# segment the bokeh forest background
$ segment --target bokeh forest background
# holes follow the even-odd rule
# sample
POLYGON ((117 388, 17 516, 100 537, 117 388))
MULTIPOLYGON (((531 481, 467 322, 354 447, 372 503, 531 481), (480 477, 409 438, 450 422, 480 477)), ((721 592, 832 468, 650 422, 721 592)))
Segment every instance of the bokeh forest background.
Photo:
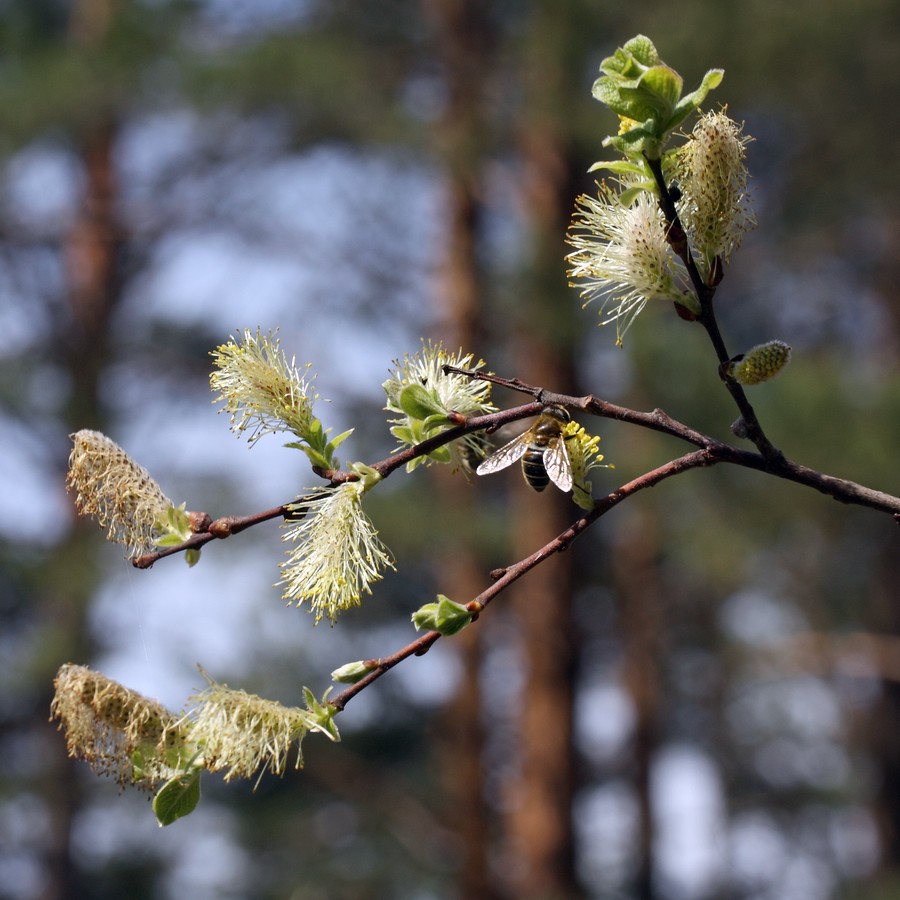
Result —
MULTIPOLYGON (((338 717, 344 742, 305 741, 306 769, 251 786, 208 778, 196 813, 161 831, 143 793, 125 791, 65 757, 64 739, 47 720, 54 673, 66 661, 88 664, 177 710, 201 683, 198 661, 218 680, 295 705, 305 683, 320 697, 338 664, 391 653, 413 637, 408 614, 439 591, 464 602, 489 584, 488 571, 538 548, 578 515, 559 493, 530 494, 514 469, 475 484, 435 469, 397 474, 371 496, 370 512, 399 567, 333 629, 280 601, 281 533, 272 523, 207 548, 195 569, 174 558, 137 573, 92 523, 77 522, 63 485, 71 431, 102 429, 152 471, 169 497, 215 515, 252 513, 287 501, 315 482, 303 456, 270 437, 252 448, 230 435, 208 392, 209 351, 242 328, 279 329, 283 348, 318 374, 322 419, 337 432, 356 427, 340 456, 373 462, 392 451, 380 387, 392 362, 430 339, 473 352, 506 376, 669 414, 725 440, 734 416, 702 332, 662 306, 646 310, 621 349, 566 285, 564 236, 575 196, 594 184, 587 171, 616 122, 589 94, 600 60, 636 33, 648 34, 691 90, 707 67, 724 67, 726 80, 707 102, 746 122, 757 228, 734 258, 718 294, 719 317, 732 353, 774 337, 794 346, 791 368, 750 396, 774 443, 799 462, 900 494, 900 161, 900 10, 894 0, 772 0, 600 3, 587 0, 4 0, 0 5, 0 368, 2 395, 0 614, 0 898, 58 900, 116 898, 766 898, 900 898, 900 535, 891 519, 746 470, 696 471, 638 496, 501 597, 473 628, 392 671, 338 717)), ((611 469, 593 478, 601 493, 682 452, 669 438, 595 420, 611 469)))

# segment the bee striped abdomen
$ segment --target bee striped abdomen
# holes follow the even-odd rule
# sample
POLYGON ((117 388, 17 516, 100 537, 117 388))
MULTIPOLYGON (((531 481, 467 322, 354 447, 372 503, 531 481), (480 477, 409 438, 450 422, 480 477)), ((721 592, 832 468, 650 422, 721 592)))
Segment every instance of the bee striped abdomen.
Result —
POLYGON ((522 458, 522 473, 527 483, 536 491, 541 492, 548 486, 550 480, 544 462, 545 447, 531 446, 526 451, 522 458))

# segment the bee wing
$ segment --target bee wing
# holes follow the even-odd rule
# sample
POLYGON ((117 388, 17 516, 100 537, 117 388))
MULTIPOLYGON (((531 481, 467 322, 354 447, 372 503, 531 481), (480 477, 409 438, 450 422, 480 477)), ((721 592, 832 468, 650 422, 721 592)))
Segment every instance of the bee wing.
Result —
POLYGON ((525 453, 529 445, 528 431, 526 433, 515 438, 497 450, 477 467, 476 474, 481 475, 490 474, 501 470, 511 465, 520 459, 525 453))
POLYGON ((573 479, 571 465, 564 438, 560 437, 546 449, 543 459, 544 466, 551 480, 562 492, 569 492, 573 486, 573 479))

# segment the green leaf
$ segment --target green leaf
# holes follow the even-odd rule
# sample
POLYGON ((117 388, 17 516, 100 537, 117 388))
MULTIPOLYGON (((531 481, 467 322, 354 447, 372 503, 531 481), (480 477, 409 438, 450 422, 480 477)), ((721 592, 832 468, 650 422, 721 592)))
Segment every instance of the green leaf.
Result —
POLYGON ((637 122, 645 122, 652 119, 657 128, 670 117, 682 91, 682 80, 676 71, 665 65, 660 59, 655 47, 650 39, 642 35, 638 35, 601 62, 600 69, 604 74, 595 81, 592 92, 596 99, 608 106, 619 115, 637 122))
POLYGON ((652 40, 648 37, 639 33, 638 35, 626 42, 623 48, 633 59, 644 65, 649 66, 656 65, 661 61, 657 50, 652 40))
POLYGON ((666 131, 670 131, 676 127, 691 113, 697 109, 706 98, 709 92, 720 84, 724 76, 724 69, 711 69, 705 75, 700 86, 696 90, 682 98, 677 104, 672 116, 665 124, 666 131))
POLYGON ((630 176, 642 176, 646 175, 646 168, 640 161, 624 160, 605 161, 601 160, 594 163, 587 171, 592 172, 602 169, 607 170, 615 174, 630 176))
POLYGON ((184 557, 186 562, 189 567, 192 567, 199 562, 201 555, 201 550, 198 548, 190 548, 185 551, 184 557))
POLYGON ((602 74, 595 82, 592 89, 593 96, 616 112, 624 121, 625 132, 604 139, 604 146, 612 146, 633 159, 643 155, 651 159, 659 158, 670 133, 703 102, 709 92, 721 82, 724 73, 720 69, 708 70, 697 90, 682 98, 683 80, 677 71, 663 63, 650 39, 639 34, 616 51, 614 55, 603 60, 600 67, 602 74))
POLYGON ((317 443, 325 433, 320 419, 313 417, 309 425, 307 434, 302 436, 305 439, 310 443, 317 443))
POLYGON ((304 686, 302 690, 307 707, 311 715, 311 724, 314 729, 324 734, 335 742, 340 741, 340 735, 334 719, 339 710, 327 702, 327 697, 333 688, 328 688, 323 696, 322 701, 318 701, 312 691, 304 686))
POLYGON ((154 813, 160 826, 164 827, 189 814, 196 808, 200 798, 200 769, 195 769, 189 772, 181 773, 167 781, 154 797, 152 805, 154 813))
POLYGON ((585 481, 584 484, 574 483, 572 497, 573 501, 580 507, 588 511, 594 510, 596 504, 591 494, 591 488, 592 486, 590 481, 585 481))
POLYGON ((158 529, 163 532, 162 536, 155 541, 157 547, 173 546, 183 543, 192 535, 189 516, 185 509, 185 502, 177 506, 170 505, 167 509, 164 516, 158 516, 156 524, 158 529))
POLYGON ((414 432, 410 427, 403 425, 398 425, 390 427, 390 433, 401 442, 413 445, 419 442, 416 438, 414 432))
POLYGON ((189 517, 185 509, 185 504, 183 503, 177 507, 171 505, 167 511, 167 523, 170 531, 186 539, 191 533, 189 517))
POLYGON ((405 468, 406 472, 409 473, 413 472, 418 467, 427 463, 428 457, 419 456, 413 459, 408 462, 405 468))
POLYGON ((619 198, 619 203, 624 207, 630 206, 639 195, 646 192, 656 194, 656 185, 652 182, 643 182, 640 184, 631 186, 620 193, 619 198))
POLYGON ((640 88, 660 111, 671 109, 678 103, 683 86, 683 81, 676 71, 665 65, 651 67, 640 79, 640 88))
POLYGON ((399 404, 404 413, 414 419, 425 419, 436 414, 446 415, 446 411, 440 403, 436 396, 422 385, 417 383, 413 383, 405 386, 399 394, 399 404))
POLYGON ((629 40, 610 57, 605 58, 600 65, 601 70, 610 74, 617 74, 629 77, 637 77, 644 67, 656 65, 660 62, 660 57, 651 39, 641 34, 639 34, 629 40))
POLYGON ((432 436, 436 433, 440 432, 448 423, 448 417, 444 412, 439 414, 429 415, 422 423, 422 430, 425 436, 432 436))
POLYGON ((445 464, 451 462, 453 458, 450 448, 446 445, 445 445, 430 452, 427 457, 433 461, 445 464))
POLYGON ((658 158, 662 148, 662 141, 658 136, 651 124, 645 124, 617 136, 610 136, 604 139, 603 146, 610 146, 631 157, 636 158, 644 154, 649 158, 658 158))
POLYGON ((296 443, 287 445, 303 451, 309 460, 311 465, 317 468, 326 469, 331 468, 331 458, 320 450, 313 447, 304 446, 303 444, 296 443))
POLYGON ((353 433, 354 429, 352 428, 334 437, 330 442, 328 446, 333 450, 337 448, 343 441, 353 433))

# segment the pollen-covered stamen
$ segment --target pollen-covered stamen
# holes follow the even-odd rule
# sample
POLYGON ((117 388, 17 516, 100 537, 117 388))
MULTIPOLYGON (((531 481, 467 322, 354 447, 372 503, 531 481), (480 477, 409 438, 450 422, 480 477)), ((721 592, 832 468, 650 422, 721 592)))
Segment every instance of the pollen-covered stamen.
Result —
POLYGON ((222 410, 230 415, 230 429, 240 436, 247 431, 251 444, 267 433, 290 431, 302 439, 310 440, 316 421, 311 410, 318 396, 308 380, 298 370, 294 360, 286 357, 274 333, 263 334, 258 328, 255 334, 246 328, 238 340, 232 339, 212 352, 216 369, 210 376, 211 388, 225 404, 222 410))
POLYGON ((678 152, 675 174, 682 194, 677 204, 679 217, 706 277, 717 258, 727 262, 732 252, 739 247, 744 234, 756 225, 747 193, 748 172, 744 163, 746 145, 750 139, 742 134, 742 126, 730 119, 724 111, 702 115, 685 145, 678 152))
POLYGON ((82 430, 72 435, 73 442, 66 484, 68 489, 75 492, 76 508, 80 514, 93 517, 106 530, 108 540, 126 545, 130 556, 137 556, 154 546, 156 541, 163 533, 168 510, 174 506, 146 469, 138 464, 118 445, 99 431, 82 430))
POLYGON ((184 742, 186 735, 182 719, 172 714, 156 701, 149 699, 86 667, 68 664, 60 669, 54 682, 55 694, 51 707, 51 718, 60 720, 60 727, 65 730, 69 755, 84 760, 98 773, 110 775, 123 786, 135 782, 150 788, 164 776, 170 761, 170 752, 184 742), (143 766, 140 774, 135 771, 134 754, 140 748, 143 766))
POLYGON ((666 222, 655 198, 646 191, 639 192, 630 205, 624 205, 618 193, 606 182, 601 182, 596 198, 584 194, 578 198, 567 240, 576 249, 566 257, 572 286, 578 288, 586 305, 598 300, 602 324, 617 323, 617 344, 649 300, 664 299, 681 304, 690 301, 684 292, 688 281, 682 263, 674 254, 666 239, 666 222))
POLYGON ((362 499, 366 486, 365 479, 357 482, 346 482, 335 488, 322 488, 312 492, 292 507, 303 516, 290 522, 285 531, 284 540, 292 545, 282 568, 285 601, 299 605, 307 601, 318 622, 324 614, 333 622, 339 613, 359 604, 363 593, 371 593, 371 586, 383 577, 383 571, 392 565, 390 554, 380 540, 376 530, 362 508, 362 499))

